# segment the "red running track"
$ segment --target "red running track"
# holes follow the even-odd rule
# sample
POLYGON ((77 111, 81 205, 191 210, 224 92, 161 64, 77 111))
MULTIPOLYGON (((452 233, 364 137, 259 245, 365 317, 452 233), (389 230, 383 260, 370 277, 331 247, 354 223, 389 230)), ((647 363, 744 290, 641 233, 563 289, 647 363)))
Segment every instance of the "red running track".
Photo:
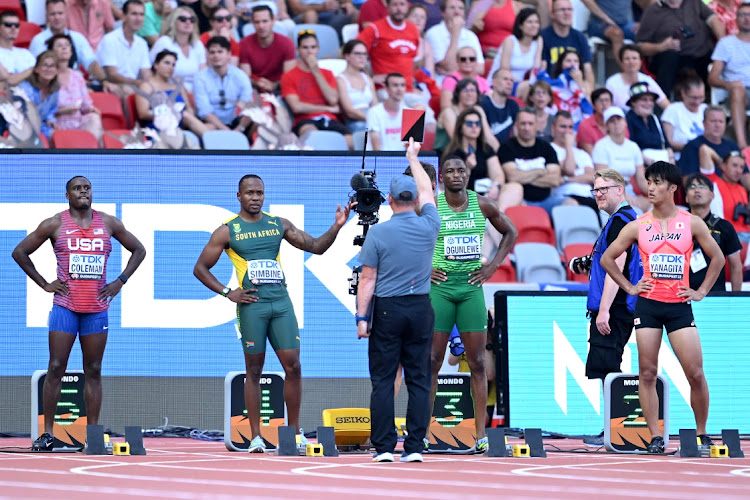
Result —
MULTIPOLYGON (((258 455, 227 451, 223 443, 178 439, 144 439, 148 456, 89 456, 81 454, 25 453, 3 453, 1 447, 29 446, 28 439, 0 439, 0 498, 45 499, 91 499, 131 497, 169 499, 325 499, 413 498, 464 500, 477 498, 558 499, 586 500, 651 498, 680 500, 713 498, 725 500, 750 499, 750 459, 681 458, 674 456, 637 456, 607 453, 548 453, 548 458, 491 458, 484 456, 425 455, 425 463, 372 463, 370 454, 350 454, 337 457, 278 457, 272 454, 258 455)), ((580 442, 556 440, 545 444, 567 449, 580 446, 580 442)))

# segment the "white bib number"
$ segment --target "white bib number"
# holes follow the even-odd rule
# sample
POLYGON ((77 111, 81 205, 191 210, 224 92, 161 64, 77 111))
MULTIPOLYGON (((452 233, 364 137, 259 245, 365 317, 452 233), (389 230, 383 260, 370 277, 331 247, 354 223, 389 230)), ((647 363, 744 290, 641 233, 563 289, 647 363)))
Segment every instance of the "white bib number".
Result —
POLYGON ((85 254, 71 253, 69 256, 69 274, 71 279, 98 280, 103 277, 106 260, 104 254, 85 254))
POLYGON ((275 260, 265 259, 259 259, 257 260, 251 260, 247 261, 248 268, 247 272, 247 276, 252 284, 279 284, 283 283, 284 275, 279 262, 275 260))
POLYGON ((684 277, 685 263, 685 259, 684 255, 666 254, 655 254, 650 255, 649 262, 651 276, 656 279, 671 280, 680 280, 684 277))
POLYGON ((482 244, 480 235, 457 235, 444 237, 444 256, 446 260, 466 261, 471 260, 479 260, 481 257, 481 250, 482 244))

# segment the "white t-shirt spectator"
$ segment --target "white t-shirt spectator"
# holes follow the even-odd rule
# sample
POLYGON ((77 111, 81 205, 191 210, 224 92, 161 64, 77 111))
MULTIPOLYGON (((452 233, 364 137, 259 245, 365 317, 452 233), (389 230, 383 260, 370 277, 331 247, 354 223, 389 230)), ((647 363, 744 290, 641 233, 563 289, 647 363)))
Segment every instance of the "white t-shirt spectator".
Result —
POLYGON ((721 76, 724 81, 741 81, 746 88, 750 88, 750 60, 748 55, 750 54, 750 43, 738 39, 736 35, 723 37, 718 42, 711 57, 713 61, 721 61, 725 63, 721 76))
MULTIPOLYGON (((566 197, 573 195, 583 197, 592 197, 590 192, 592 185, 574 182, 567 182, 558 187, 553 189, 552 195, 566 197)), ((584 174, 586 168, 594 169, 594 165, 591 156, 584 150, 574 147, 573 150, 576 166, 573 176, 579 176, 584 174)), ((553 142, 551 145, 555 151, 560 165, 563 164, 567 156, 565 148, 558 145, 553 142)))
MULTIPOLYGON (((630 98, 630 86, 624 82, 621 73, 617 73, 607 78, 605 86, 612 93, 614 105, 619 107, 626 112, 631 108, 625 104, 630 98)), ((647 75, 639 72, 638 75, 638 82, 646 82, 650 91, 658 95, 655 101, 659 101, 667 97, 654 79, 647 75)))
POLYGON ((596 142, 592 153, 592 157, 594 164, 603 164, 608 166, 608 168, 618 171, 624 178, 627 182, 635 175, 637 166, 643 164, 643 158, 641 150, 636 143, 626 138, 623 144, 617 144, 608 135, 596 142))
POLYGON ((168 50, 177 54, 177 60, 175 65, 174 78, 181 78, 185 87, 189 92, 193 92, 193 86, 194 78, 201 69, 201 66, 206 66, 206 52, 205 47, 199 39, 196 39, 191 47, 188 55, 186 56, 183 51, 173 39, 167 36, 161 36, 154 44, 149 54, 150 60, 152 64, 158 54, 164 50, 168 50))
POLYGON ((118 28, 104 36, 102 40, 99 44, 96 51, 97 59, 102 67, 111 66, 116 67, 119 74, 128 78, 135 79, 139 79, 141 69, 149 69, 151 65, 149 58, 148 46, 146 41, 138 35, 134 35, 133 43, 130 46, 125 38, 122 28, 118 28))
POLYGON ((704 130, 703 121, 705 108, 708 106, 705 103, 701 104, 697 112, 693 113, 686 108, 683 102, 673 102, 664 111, 661 117, 662 123, 668 123, 673 126, 674 130, 673 137, 673 142, 686 143, 695 138, 703 134, 704 130))
POLYGON ((20 73, 32 67, 36 64, 36 59, 32 53, 26 49, 16 47, 12 47, 11 49, 0 48, 0 64, 11 74, 20 73))
MULTIPOLYGON (((426 31, 425 39, 431 46, 433 50, 434 58, 435 63, 439 63, 444 59, 451 41, 451 37, 444 20, 426 31)), ((476 34, 466 28, 462 28, 459 37, 457 48, 469 47, 473 48, 477 57, 477 64, 481 65, 483 71, 485 61, 480 43, 476 34)), ((442 83, 442 79, 438 83, 442 83)))
POLYGON ((401 139, 401 126, 403 110, 408 109, 402 102, 398 113, 392 115, 385 110, 384 103, 380 103, 369 109, 367 113, 367 126, 370 131, 377 132, 380 138, 382 151, 405 151, 404 143, 401 139))

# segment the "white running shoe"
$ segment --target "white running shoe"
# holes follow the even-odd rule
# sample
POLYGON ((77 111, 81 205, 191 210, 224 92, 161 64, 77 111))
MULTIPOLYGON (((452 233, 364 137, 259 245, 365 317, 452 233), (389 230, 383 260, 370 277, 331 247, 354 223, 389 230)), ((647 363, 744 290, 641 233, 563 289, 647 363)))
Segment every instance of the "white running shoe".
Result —
POLYGON ((266 451, 265 442, 261 436, 257 436, 253 438, 248 449, 248 453, 265 453, 266 451))

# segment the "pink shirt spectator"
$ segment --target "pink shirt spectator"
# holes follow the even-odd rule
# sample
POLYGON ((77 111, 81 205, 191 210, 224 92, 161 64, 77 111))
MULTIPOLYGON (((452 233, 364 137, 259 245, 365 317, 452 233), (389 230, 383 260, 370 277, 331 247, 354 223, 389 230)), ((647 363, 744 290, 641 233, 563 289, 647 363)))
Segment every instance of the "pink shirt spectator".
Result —
POLYGON ((67 7, 68 29, 82 33, 85 36, 95 51, 99 43, 106 33, 113 30, 115 22, 111 9, 111 2, 108 0, 67 0, 67 7))
MULTIPOLYGON (((453 92, 458 82, 463 78, 460 73, 457 71, 445 77, 442 84, 441 90, 449 91, 453 92)), ((478 75, 471 78, 477 81, 478 88, 481 95, 487 94, 491 92, 491 87, 487 80, 483 77, 478 75)))
POLYGON ((70 69, 69 72, 69 80, 67 85, 60 87, 58 98, 58 109, 71 106, 79 106, 80 108, 76 113, 59 115, 56 118, 56 127, 60 129, 80 129, 85 121, 82 111, 87 111, 93 106, 93 102, 86 85, 86 83, 82 75, 79 71, 70 69))
POLYGON ((707 6, 716 14, 720 21, 725 27, 727 35, 735 35, 739 32, 736 22, 737 7, 742 4, 742 0, 736 0, 732 8, 727 8, 724 4, 720 3, 715 0, 712 0, 707 6))

